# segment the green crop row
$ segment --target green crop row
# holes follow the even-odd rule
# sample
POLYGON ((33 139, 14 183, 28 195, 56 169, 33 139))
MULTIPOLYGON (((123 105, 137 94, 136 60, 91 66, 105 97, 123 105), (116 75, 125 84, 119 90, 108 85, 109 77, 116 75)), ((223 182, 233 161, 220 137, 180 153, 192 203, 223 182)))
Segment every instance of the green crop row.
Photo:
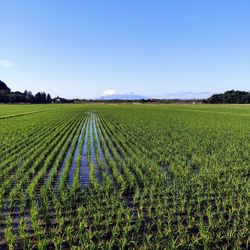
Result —
POLYGON ((250 127, 250 112, 248 106, 212 105, 79 105, 53 105, 44 107, 44 112, 38 112, 43 106, 11 107, 8 115, 7 105, 0 107, 0 113, 7 116, 21 112, 30 114, 0 120, 0 138, 3 142, 0 146, 0 248, 6 249, 249 249, 249 219, 250 127))

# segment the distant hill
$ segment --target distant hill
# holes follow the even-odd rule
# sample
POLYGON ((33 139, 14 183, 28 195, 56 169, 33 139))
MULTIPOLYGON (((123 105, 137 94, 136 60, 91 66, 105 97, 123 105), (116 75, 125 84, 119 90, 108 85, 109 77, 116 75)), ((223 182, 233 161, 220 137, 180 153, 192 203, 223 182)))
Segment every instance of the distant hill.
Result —
POLYGON ((152 96, 152 98, 161 99, 176 99, 183 100, 200 99, 206 99, 210 97, 213 93, 209 92, 176 92, 174 93, 169 93, 158 95, 152 96))
POLYGON ((146 96, 132 93, 134 92, 131 92, 127 93, 118 93, 107 95, 102 96, 96 99, 99 100, 137 100, 146 99, 144 100, 151 99, 164 99, 168 100, 177 99, 182 100, 201 99, 206 99, 212 96, 213 93, 209 92, 183 92, 167 93, 158 95, 146 96))

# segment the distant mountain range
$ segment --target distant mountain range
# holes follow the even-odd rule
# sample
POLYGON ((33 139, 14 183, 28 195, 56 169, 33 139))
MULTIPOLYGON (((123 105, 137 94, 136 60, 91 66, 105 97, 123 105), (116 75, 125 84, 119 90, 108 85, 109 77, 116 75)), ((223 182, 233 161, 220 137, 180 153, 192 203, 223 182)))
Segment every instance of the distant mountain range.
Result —
POLYGON ((162 99, 180 99, 184 100, 191 99, 204 99, 208 98, 214 94, 210 92, 176 92, 174 93, 169 93, 158 95, 153 96, 153 98, 162 99))
POLYGON ((128 92, 130 93, 116 93, 108 95, 107 95, 102 96, 96 99, 100 100, 134 100, 149 99, 148 97, 140 95, 135 94, 132 92, 128 92))
POLYGON ((100 96, 102 97, 97 98, 97 100, 131 100, 150 99, 179 99, 183 100, 192 99, 204 99, 208 98, 214 94, 210 92, 182 92, 168 93, 159 95, 145 96, 137 94, 132 93, 134 92, 130 92, 128 93, 117 93, 106 95, 100 96))

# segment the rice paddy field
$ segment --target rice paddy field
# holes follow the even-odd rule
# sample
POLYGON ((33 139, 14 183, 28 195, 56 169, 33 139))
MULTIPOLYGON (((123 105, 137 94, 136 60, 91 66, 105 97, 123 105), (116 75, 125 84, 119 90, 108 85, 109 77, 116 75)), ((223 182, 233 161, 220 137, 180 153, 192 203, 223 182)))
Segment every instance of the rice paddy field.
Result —
POLYGON ((128 104, 108 105, 0 105, 0 249, 249 249, 250 141, 250 106, 246 105, 139 105, 128 104))

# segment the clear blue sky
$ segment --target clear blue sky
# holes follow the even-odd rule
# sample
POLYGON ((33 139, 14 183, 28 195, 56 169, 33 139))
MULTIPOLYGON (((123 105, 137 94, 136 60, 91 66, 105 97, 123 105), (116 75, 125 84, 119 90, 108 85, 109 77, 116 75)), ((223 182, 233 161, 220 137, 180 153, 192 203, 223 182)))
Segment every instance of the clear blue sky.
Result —
POLYGON ((148 95, 182 91, 191 91, 198 92, 202 91, 219 92, 230 89, 250 90, 250 0, 150 0, 48 0, 0 0, 0 79, 7 83, 13 90, 30 90, 34 92, 42 90, 49 92, 53 95, 58 95, 68 97, 97 97, 107 90, 114 90, 122 92, 132 91, 139 94, 148 95))

